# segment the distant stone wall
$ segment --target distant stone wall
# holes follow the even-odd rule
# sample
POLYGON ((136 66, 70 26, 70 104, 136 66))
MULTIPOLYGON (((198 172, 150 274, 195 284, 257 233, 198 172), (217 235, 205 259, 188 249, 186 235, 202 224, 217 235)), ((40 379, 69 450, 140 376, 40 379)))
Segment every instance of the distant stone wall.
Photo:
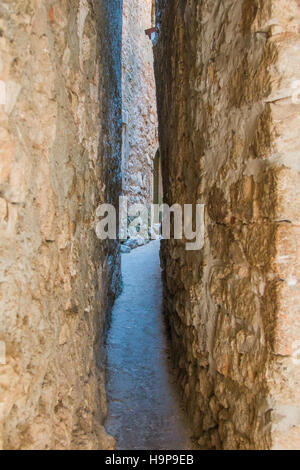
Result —
POLYGON ((165 311, 170 324, 174 354, 182 387, 195 434, 202 446, 220 449, 300 448, 300 378, 299 359, 300 337, 300 234, 299 230, 300 196, 299 132, 300 116, 300 40, 299 33, 300 5, 298 0, 246 0, 242 1, 200 0, 157 0, 157 16, 160 35, 155 51, 155 64, 158 92, 160 140, 164 180, 164 198, 166 203, 202 203, 206 205, 206 236, 204 249, 198 252, 186 252, 184 241, 164 241, 162 251, 164 269, 165 311))
POLYGON ((151 203, 153 196, 153 162, 158 147, 157 124, 156 95, 153 62, 152 42, 145 34, 145 30, 152 27, 152 0, 124 0, 123 19, 123 147, 122 155, 123 185, 124 196, 128 196, 130 203, 151 203))
POLYGON ((2 0, 0 6, 0 293, 0 343, 6 347, 6 364, 0 364, 0 446, 6 449, 52 449, 111 448, 114 440, 107 436, 103 427, 106 410, 103 367, 104 358, 98 351, 109 310, 119 285, 119 251, 113 242, 102 243, 95 236, 95 211, 100 202, 117 202, 121 188, 120 171, 121 139, 121 0, 2 0))

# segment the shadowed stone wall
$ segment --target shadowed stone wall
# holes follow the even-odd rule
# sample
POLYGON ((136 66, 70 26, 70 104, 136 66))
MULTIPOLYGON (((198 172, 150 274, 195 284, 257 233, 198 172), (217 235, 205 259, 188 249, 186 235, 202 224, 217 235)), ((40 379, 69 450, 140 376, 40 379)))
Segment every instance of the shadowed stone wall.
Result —
POLYGON ((299 215, 300 211, 299 176, 299 130, 300 116, 299 85, 300 73, 299 0, 269 0, 188 0, 157 0, 157 20, 160 33, 155 55, 161 151, 164 181, 164 200, 168 205, 200 202, 206 205, 206 235, 204 248, 197 252, 185 252, 185 241, 163 241, 162 254, 164 273, 165 311, 170 325, 174 355, 181 385, 196 436, 203 447, 222 449, 300 448, 299 371, 300 323, 299 282, 299 215))
POLYGON ((121 188, 120 167, 121 143, 121 31, 122 21, 121 0, 2 0, 0 6, 0 278, 0 341, 6 348, 5 364, 0 365, 1 446, 6 449, 30 449, 111 448, 114 440, 106 435, 103 425, 106 412, 103 365, 104 357, 100 353, 96 367, 96 357, 111 304, 119 288, 119 249, 113 242, 101 243, 95 236, 95 213, 99 202, 117 202, 121 188))
POLYGON ((145 34, 145 30, 152 27, 152 0, 124 0, 123 19, 123 58, 122 62, 123 76, 123 149, 122 154, 123 188, 124 195, 128 196, 130 204, 139 203, 151 203, 153 196, 153 162, 158 146, 155 77, 154 79, 152 41, 145 34))

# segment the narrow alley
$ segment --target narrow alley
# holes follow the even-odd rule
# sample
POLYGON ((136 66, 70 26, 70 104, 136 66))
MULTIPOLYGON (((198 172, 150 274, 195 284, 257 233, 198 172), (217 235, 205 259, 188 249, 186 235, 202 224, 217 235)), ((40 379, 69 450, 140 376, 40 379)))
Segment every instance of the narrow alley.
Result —
POLYGON ((192 445, 177 395, 168 358, 169 353, 162 313, 162 290, 159 260, 159 241, 155 241, 127 255, 123 255, 122 266, 124 285, 123 292, 116 302, 113 311, 112 323, 107 342, 108 356, 107 386, 108 412, 107 431, 117 439, 117 450, 127 450, 156 449, 160 450, 183 449, 190 450, 192 445))
POLYGON ((300 450, 300 0, 0 0, 0 451, 102 450, 102 459, 118 450, 141 451, 159 455, 197 454, 193 463, 199 467, 198 450, 300 450))

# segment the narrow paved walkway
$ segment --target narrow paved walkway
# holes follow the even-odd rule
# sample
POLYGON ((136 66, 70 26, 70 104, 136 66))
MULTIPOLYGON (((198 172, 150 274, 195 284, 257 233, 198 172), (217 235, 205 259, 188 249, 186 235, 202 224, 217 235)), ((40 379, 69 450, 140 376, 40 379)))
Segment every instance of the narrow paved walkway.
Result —
POLYGON ((139 248, 128 255, 123 255, 122 264, 124 291, 114 305, 112 324, 107 342, 108 352, 108 384, 107 388, 108 402, 108 418, 106 429, 117 439, 117 450, 190 450, 192 446, 187 428, 184 422, 183 415, 174 387, 168 360, 168 348, 162 315, 162 297, 161 274, 159 262, 159 242, 153 242, 146 246, 139 248))

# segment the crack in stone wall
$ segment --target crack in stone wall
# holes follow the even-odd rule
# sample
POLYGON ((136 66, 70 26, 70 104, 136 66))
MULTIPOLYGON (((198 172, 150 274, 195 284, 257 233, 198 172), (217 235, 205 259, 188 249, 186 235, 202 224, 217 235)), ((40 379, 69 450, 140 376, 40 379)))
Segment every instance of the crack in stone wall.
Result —
POLYGON ((201 203, 206 205, 206 235, 204 248, 198 252, 185 252, 185 241, 162 241, 162 255, 164 278, 165 312, 169 322, 178 377, 196 436, 201 446, 220 449, 239 449, 300 448, 299 408, 299 306, 299 115, 300 40, 299 33, 300 5, 298 1, 221 0, 157 0, 158 43, 155 49, 155 64, 158 100, 159 134, 164 180, 164 199, 167 204, 201 203))
POLYGON ((95 235, 95 211, 100 202, 117 202, 121 189, 120 163, 121 147, 121 52, 122 20, 121 1, 117 0, 17 0, 13 1, 2 0, 0 6, 0 230, 1 234, 0 289, 0 339, 6 346, 6 361, 0 367, 1 446, 5 449, 59 449, 112 448, 115 441, 106 434, 103 425, 106 414, 104 356, 98 353, 110 308, 120 284, 120 266, 119 247, 113 242, 100 242, 95 235))

